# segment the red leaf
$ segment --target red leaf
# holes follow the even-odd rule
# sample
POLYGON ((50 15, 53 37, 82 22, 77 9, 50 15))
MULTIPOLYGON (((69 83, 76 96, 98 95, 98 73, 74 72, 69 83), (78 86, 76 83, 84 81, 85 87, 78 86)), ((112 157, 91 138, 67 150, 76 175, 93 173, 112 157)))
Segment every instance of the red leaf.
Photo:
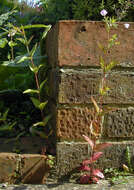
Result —
POLYGON ((92 169, 90 168, 86 165, 82 165, 79 169, 79 170, 86 171, 90 171, 92 169))
POLYGON ((107 147, 112 146, 112 144, 110 143, 99 143, 101 144, 96 144, 94 151, 95 150, 97 152, 107 147))
POLYGON ((87 184, 91 183, 91 179, 89 174, 86 174, 80 177, 80 183, 83 184, 87 184))
POLYGON ((94 145, 93 141, 88 137, 84 135, 83 136, 87 142, 88 142, 92 149, 93 149, 94 145))
POLYGON ((103 173, 98 169, 94 169, 92 173, 93 176, 96 176, 103 179, 104 177, 103 173))
POLYGON ((100 159, 100 156, 104 153, 100 152, 95 152, 97 153, 94 153, 92 157, 88 160, 84 160, 82 164, 85 165, 91 164, 92 163, 96 161, 96 159, 97 161, 99 157, 100 159))
POLYGON ((99 183, 99 179, 95 177, 93 177, 92 180, 93 183, 97 183, 98 184, 99 183))

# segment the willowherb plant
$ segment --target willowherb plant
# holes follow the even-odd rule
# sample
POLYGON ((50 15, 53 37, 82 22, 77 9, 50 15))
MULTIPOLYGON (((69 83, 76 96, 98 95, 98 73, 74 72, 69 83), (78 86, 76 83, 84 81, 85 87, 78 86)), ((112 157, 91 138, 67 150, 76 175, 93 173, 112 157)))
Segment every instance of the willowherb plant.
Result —
MULTIPOLYGON (((110 90, 109 86, 107 84, 107 79, 111 70, 118 64, 118 62, 114 60, 110 60, 106 58, 111 54, 112 54, 112 50, 113 46, 115 46, 119 44, 118 39, 116 34, 110 35, 111 28, 114 27, 116 28, 117 26, 116 20, 107 16, 105 16, 109 13, 104 9, 99 13, 104 17, 103 21, 104 21, 107 33, 107 38, 106 45, 98 44, 98 45, 102 52, 102 54, 100 57, 101 76, 99 90, 99 100, 97 103, 96 100, 92 97, 91 96, 91 100, 94 106, 93 110, 90 113, 92 117, 90 124, 90 128, 91 136, 90 138, 84 135, 83 136, 86 141, 87 141, 91 148, 91 156, 89 160, 85 160, 83 161, 81 166, 79 169, 82 171, 88 172, 87 173, 81 176, 80 179, 80 183, 85 184, 95 183, 99 183, 99 179, 103 179, 104 177, 103 173, 98 169, 96 169, 94 163, 102 156, 103 152, 101 152, 103 149, 112 145, 111 143, 98 143, 98 141, 101 136, 102 127, 103 119, 104 115, 109 112, 112 111, 116 110, 116 108, 103 107, 103 103, 104 101, 105 95, 107 95, 110 90)), ((126 25, 127 29, 128 25, 126 25)))
POLYGON ((23 92, 24 93, 28 93, 31 95, 31 99, 35 107, 40 110, 42 121, 36 123, 31 127, 30 128, 30 132, 33 134, 37 134, 43 138, 47 138, 48 136, 44 134, 45 133, 40 130, 38 130, 38 126, 45 127, 51 117, 50 115, 45 116, 44 113, 44 109, 47 104, 48 101, 42 101, 41 98, 41 93, 43 88, 46 83, 47 80, 46 79, 41 82, 40 83, 39 76, 39 70, 45 65, 41 64, 36 64, 34 61, 34 57, 36 53, 38 46, 37 42, 31 49, 31 45, 30 44, 33 38, 33 36, 29 37, 31 38, 29 40, 28 38, 25 31, 26 29, 39 28, 44 28, 45 30, 42 36, 44 39, 51 27, 51 25, 37 24, 33 25, 19 26, 21 27, 15 26, 11 23, 7 23, 6 28, 1 28, 6 32, 2 35, 8 35, 8 38, 1 38, 0 45, 1 48, 3 48, 8 44, 11 50, 11 51, 8 57, 9 61, 6 61, 6 66, 10 65, 11 64, 17 65, 22 63, 22 64, 26 61, 27 61, 29 68, 33 73, 35 78, 36 88, 37 89, 28 89, 23 92), (26 53, 24 55, 15 57, 14 52, 14 47, 17 46, 18 46, 18 42, 22 44, 25 48, 26 49, 26 53))

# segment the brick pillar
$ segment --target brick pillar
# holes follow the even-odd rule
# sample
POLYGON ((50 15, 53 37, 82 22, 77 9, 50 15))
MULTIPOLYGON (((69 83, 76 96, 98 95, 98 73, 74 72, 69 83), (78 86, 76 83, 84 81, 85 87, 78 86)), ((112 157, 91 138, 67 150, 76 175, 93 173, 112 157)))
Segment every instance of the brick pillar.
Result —
MULTIPOLYGON (((90 121, 90 113, 89 111, 92 106, 90 97, 93 96, 97 101, 98 97, 99 82, 101 70, 99 64, 99 57, 102 53, 98 47, 98 43, 104 44, 107 37, 104 24, 103 22, 75 21, 60 21, 52 28, 47 37, 47 52, 49 60, 49 63, 52 67, 50 80, 51 90, 51 97, 55 102, 52 106, 55 111, 55 120, 54 127, 56 128, 57 144, 57 164, 59 175, 65 175, 79 165, 79 164, 83 159, 88 158, 88 153, 89 151, 87 145, 83 140, 82 134, 89 135, 90 133, 89 127, 90 121)), ((111 141, 113 145, 105 150, 104 154, 98 162, 99 165, 106 168, 111 167, 120 167, 125 161, 124 152, 129 145, 132 151, 134 134, 134 73, 133 69, 134 65, 134 25, 132 22, 129 29, 124 28, 124 23, 119 23, 118 29, 112 31, 113 35, 115 33, 119 36, 120 45, 114 47, 112 55, 108 56, 107 60, 111 59, 116 60, 120 63, 117 68, 114 69, 109 77, 108 84, 111 88, 109 94, 105 99, 104 104, 120 108, 118 110, 105 115, 103 124, 102 137, 101 141, 111 141)))

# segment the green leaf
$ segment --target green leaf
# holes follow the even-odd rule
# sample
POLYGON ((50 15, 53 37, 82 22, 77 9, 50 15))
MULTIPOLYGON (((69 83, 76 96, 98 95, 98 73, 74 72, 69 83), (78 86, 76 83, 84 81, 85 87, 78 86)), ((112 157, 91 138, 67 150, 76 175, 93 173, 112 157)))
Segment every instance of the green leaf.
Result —
POLYGON ((31 57, 33 57, 33 55, 34 55, 37 48, 37 42, 32 49, 30 53, 31 57))
POLYGON ((40 110, 43 110, 46 105, 47 105, 48 101, 44 102, 39 105, 40 110))
POLYGON ((23 92, 24 94, 27 93, 35 93, 39 94, 39 90, 29 89, 28 89, 23 92))
POLYGON ((110 92, 110 88, 108 87, 102 87, 104 88, 100 88, 99 91, 102 96, 106 95, 109 90, 110 92))
POLYGON ((30 44, 34 36, 31 36, 27 43, 28 43, 28 46, 30 44))
MULTIPOLYGON (((23 26, 24 29, 39 28, 49 28, 51 25, 37 24, 33 24, 35 25, 27 25, 23 26)), ((21 29, 22 27, 22 26, 20 27, 21 29)))
POLYGON ((43 121, 44 125, 43 124, 44 128, 50 119, 52 117, 50 116, 52 115, 49 115, 45 117, 43 121))
POLYGON ((45 79, 42 83, 41 81, 40 88, 40 93, 44 85, 47 81, 47 79, 45 79))
POLYGON ((39 69, 44 65, 40 64, 39 66, 33 66, 31 63, 29 66, 31 71, 35 73, 38 73, 39 69))
POLYGON ((102 69, 104 70, 105 68, 105 63, 103 58, 102 57, 101 55, 100 60, 100 64, 102 69))
POLYGON ((8 109, 4 112, 3 117, 3 119, 6 120, 7 118, 7 114, 8 116, 9 109, 8 109))
POLYGON ((43 40, 46 36, 48 32, 51 28, 51 25, 48 25, 48 26, 44 32, 43 33, 42 38, 43 40))
POLYGON ((10 47, 13 47, 17 45, 18 44, 12 41, 9 41, 8 44, 10 47))
POLYGON ((33 125, 34 127, 39 126, 43 126, 44 128, 50 119, 51 117, 51 115, 47 115, 49 116, 46 116, 44 120, 40 122, 38 122, 33 125))
POLYGON ((0 26, 2 26, 6 20, 7 21, 9 18, 9 16, 18 11, 14 10, 12 11, 10 11, 6 13, 0 15, 0 26))
POLYGON ((106 67, 106 69, 105 67, 106 72, 110 70, 118 64, 119 63, 115 61, 111 61, 106 67))
POLYGON ((24 44, 25 46, 26 42, 24 38, 16 38, 16 40, 17 40, 24 44))
POLYGON ((44 122, 38 122, 32 125, 35 127, 38 126, 44 126, 44 122))
MULTIPOLYGON (((8 34, 8 32, 3 32, 1 33, 0 34, 0 38, 8 34)), ((1 27, 0 26, 0 28, 1 28, 1 27)))
POLYGON ((8 131, 12 130, 12 129, 16 123, 15 121, 14 123, 13 123, 10 125, 7 124, 0 126, 0 131, 8 131))
POLYGON ((26 60, 30 60, 30 57, 25 56, 21 57, 21 59, 16 63, 20 63, 25 61, 26 60))
POLYGON ((35 107, 39 109, 40 101, 38 99, 31 97, 31 99, 35 107))
POLYGON ((0 48, 4 48, 8 42, 9 41, 5 38, 1 38, 3 39, 0 39, 0 48))

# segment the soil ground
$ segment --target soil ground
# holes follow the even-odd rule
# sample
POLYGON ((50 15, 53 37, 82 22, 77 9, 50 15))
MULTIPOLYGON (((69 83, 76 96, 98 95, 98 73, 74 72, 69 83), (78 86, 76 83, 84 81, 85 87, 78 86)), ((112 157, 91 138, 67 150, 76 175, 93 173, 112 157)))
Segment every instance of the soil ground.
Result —
POLYGON ((101 180, 99 184, 95 184, 83 185, 77 184, 74 182, 62 182, 58 183, 50 180, 49 178, 47 182, 45 185, 28 185, 24 184, 16 185, 0 184, 0 190, 4 190, 2 189, 9 190, 90 190, 110 190, 134 190, 134 177, 130 176, 125 180, 118 180, 113 184, 111 184, 111 182, 107 180, 101 180))

